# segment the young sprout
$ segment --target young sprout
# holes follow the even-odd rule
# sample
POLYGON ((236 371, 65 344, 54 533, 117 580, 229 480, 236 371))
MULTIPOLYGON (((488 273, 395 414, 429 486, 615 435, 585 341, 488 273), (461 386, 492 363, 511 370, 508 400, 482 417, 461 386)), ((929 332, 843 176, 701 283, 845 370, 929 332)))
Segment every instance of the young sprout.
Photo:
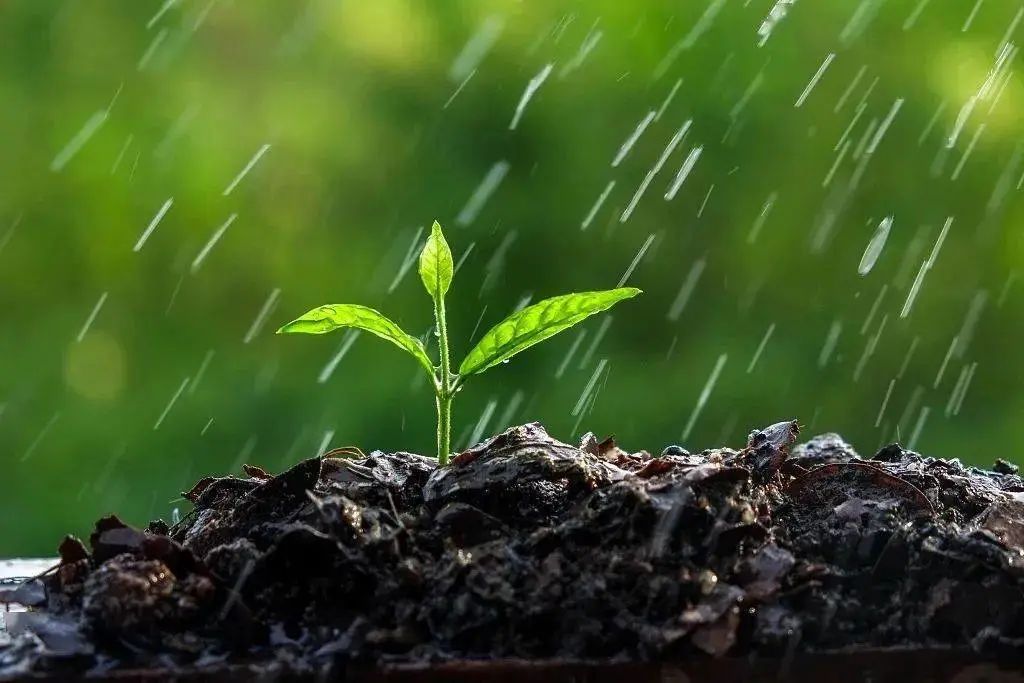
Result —
POLYGON ((439 465, 446 465, 450 455, 451 407, 453 398, 469 376, 481 373, 509 359, 520 352, 623 300, 636 296, 641 290, 631 287, 600 291, 573 293, 546 299, 512 314, 489 330, 466 356, 455 374, 451 370, 444 298, 452 282, 454 270, 452 255, 439 224, 435 221, 419 259, 419 271, 423 284, 433 301, 436 333, 439 341, 439 366, 433 364, 422 342, 404 331, 394 322, 374 309, 354 304, 337 304, 320 306, 280 328, 277 333, 323 334, 342 328, 359 328, 391 342, 413 356, 432 379, 437 413, 437 456, 439 465))

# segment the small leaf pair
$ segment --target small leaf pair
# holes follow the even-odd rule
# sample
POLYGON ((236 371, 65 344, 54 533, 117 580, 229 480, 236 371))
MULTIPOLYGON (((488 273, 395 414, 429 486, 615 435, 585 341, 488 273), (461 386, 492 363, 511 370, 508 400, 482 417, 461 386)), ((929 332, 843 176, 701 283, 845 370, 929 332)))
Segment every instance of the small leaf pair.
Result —
POLYGON ((452 372, 444 300, 454 276, 454 262, 440 225, 435 221, 419 259, 419 274, 426 290, 433 300, 435 324, 439 343, 439 366, 434 366, 422 342, 404 331, 393 321, 374 309, 354 304, 337 304, 320 306, 280 328, 277 333, 323 334, 342 328, 359 328, 389 341, 413 356, 432 379, 436 397, 437 415, 437 453, 439 465, 447 464, 450 453, 451 407, 452 399, 467 377, 484 372, 532 346, 622 301, 641 293, 635 287, 569 294, 546 299, 510 315, 486 332, 461 363, 457 374, 452 372))

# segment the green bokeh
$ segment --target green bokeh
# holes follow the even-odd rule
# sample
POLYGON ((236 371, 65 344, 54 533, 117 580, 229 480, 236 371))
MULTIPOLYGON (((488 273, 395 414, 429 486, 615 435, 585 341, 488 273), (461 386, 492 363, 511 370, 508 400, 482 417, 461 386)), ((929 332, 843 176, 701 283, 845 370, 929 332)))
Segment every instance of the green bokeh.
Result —
POLYGON ((0 393, 0 453, 5 487, 0 516, 0 555, 50 554, 62 532, 86 533, 93 518, 115 510, 134 523, 171 514, 178 493, 199 476, 236 469, 243 459, 276 470, 329 444, 432 452, 434 438, 431 396, 414 361, 365 335, 357 339, 325 384, 316 380, 345 337, 281 338, 274 327, 323 302, 354 302, 378 307, 417 335, 428 332, 432 311, 413 269, 397 280, 407 253, 435 217, 443 223, 457 260, 469 251, 448 297, 454 357, 525 298, 615 286, 645 243, 652 241, 627 282, 646 294, 586 323, 575 355, 561 367, 579 337, 572 331, 471 382, 455 403, 455 445, 461 448, 485 413, 484 434, 514 422, 540 420, 560 439, 613 432, 627 448, 737 446, 752 427, 796 416, 813 432, 840 431, 865 454, 898 435, 925 453, 977 463, 1016 457, 1024 407, 1019 347, 1024 325, 1020 191, 1022 85, 1015 48, 999 68, 1001 42, 1024 40, 1014 3, 972 2, 928 2, 907 29, 919 0, 796 1, 760 47, 758 29, 775 0, 677 2, 466 2, 180 0, 158 15, 162 2, 24 0, 5 3, 0 24, 0 393), (485 175, 501 160, 509 170, 473 221, 456 220, 485 175), (947 216, 955 220, 908 316, 899 317, 908 293, 947 216), (685 120, 693 124, 624 223, 619 216, 685 120), (469 79, 449 71, 467 42, 489 32, 496 38, 469 79), (877 224, 893 215, 892 231, 873 271, 860 277, 857 265, 877 224), (681 78, 676 94, 617 168, 610 161, 648 111, 658 111, 681 78), (688 438, 681 435, 721 354, 728 358, 688 438), (59 171, 52 163, 92 117, 100 125, 59 171), (509 124, 528 82, 553 64, 513 131, 509 124), (673 200, 663 196, 694 145, 703 151, 673 200), (238 216, 195 273, 190 265, 216 229, 234 212, 238 216), (676 319, 668 315, 696 262, 703 264, 692 295, 676 319), (265 143, 272 147, 228 196, 223 191, 265 143), (174 203, 138 253, 132 249, 160 206, 174 203), (958 414, 946 411, 958 380, 974 372, 958 414), (970 97, 979 97, 951 148, 945 143, 970 97), (277 290, 265 327, 244 343, 258 313, 277 290), (835 54, 800 108, 793 105, 830 53, 835 54), (609 182, 616 184, 586 230, 580 226, 609 182), (818 364, 830 329, 841 329, 828 363, 818 364), (78 334, 103 293, 107 298, 81 342, 78 334), (187 378, 191 379, 158 429, 153 426, 187 378), (872 141, 899 99, 902 103, 876 146, 872 141), (747 369, 770 325, 773 331, 752 371, 747 369), (589 383, 595 391, 577 416, 573 411, 589 383))

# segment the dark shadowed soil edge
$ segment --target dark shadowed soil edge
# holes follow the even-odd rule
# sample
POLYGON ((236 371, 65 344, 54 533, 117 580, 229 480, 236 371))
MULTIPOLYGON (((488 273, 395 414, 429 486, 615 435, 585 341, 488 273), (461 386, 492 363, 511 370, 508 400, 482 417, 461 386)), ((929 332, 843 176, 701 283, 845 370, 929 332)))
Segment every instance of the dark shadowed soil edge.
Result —
POLYGON ((112 517, 101 519, 87 544, 69 537, 60 545, 61 565, 48 575, 17 588, 0 588, 0 600, 29 605, 34 611, 8 616, 10 634, 0 633, 0 680, 39 677, 68 681, 89 674, 119 681, 292 680, 421 681, 536 680, 618 681, 753 680, 1019 680, 1024 641, 1024 484, 1014 467, 1000 461, 992 473, 889 446, 864 460, 836 435, 823 435, 797 447, 795 422, 753 431, 746 449, 714 449, 693 455, 673 446, 657 459, 586 436, 579 448, 555 441, 537 424, 514 428, 458 456, 446 469, 417 454, 338 453, 303 461, 277 477, 248 465, 245 478, 207 478, 185 494, 196 509, 172 528, 158 521, 139 531, 112 517))

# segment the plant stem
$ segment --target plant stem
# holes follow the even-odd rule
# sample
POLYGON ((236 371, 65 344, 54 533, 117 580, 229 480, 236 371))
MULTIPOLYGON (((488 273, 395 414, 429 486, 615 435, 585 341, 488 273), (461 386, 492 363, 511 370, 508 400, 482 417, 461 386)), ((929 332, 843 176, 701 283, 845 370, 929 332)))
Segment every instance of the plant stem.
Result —
POLYGON ((446 466, 449 460, 450 444, 450 434, 451 406, 452 396, 445 397, 438 395, 436 399, 437 409, 437 428, 438 450, 438 466, 446 466))
POLYGON ((439 342, 440 358, 439 376, 435 382, 437 417, 437 449, 438 465, 443 466, 448 463, 450 450, 451 414, 451 405, 454 393, 453 378, 450 369, 450 356, 446 323, 446 315, 443 297, 438 296, 434 302, 435 318, 439 342))

